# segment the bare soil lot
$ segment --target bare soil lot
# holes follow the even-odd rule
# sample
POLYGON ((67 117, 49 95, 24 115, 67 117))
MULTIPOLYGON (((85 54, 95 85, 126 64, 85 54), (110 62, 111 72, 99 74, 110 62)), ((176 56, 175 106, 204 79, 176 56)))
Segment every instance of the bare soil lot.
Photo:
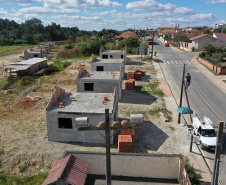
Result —
MULTIPOLYGON (((105 146, 99 145, 76 143, 65 143, 49 142, 47 137, 47 130, 45 114, 45 106, 51 96, 51 89, 55 84, 68 91, 76 91, 76 86, 75 82, 77 71, 76 66, 81 65, 86 65, 89 70, 91 65, 86 61, 73 61, 71 66, 64 71, 54 76, 46 83, 34 92, 29 93, 27 96, 18 101, 14 101, 10 107, 6 107, 0 101, 0 147, 1 153, 0 158, 2 170, 12 173, 19 173, 19 166, 27 167, 22 175, 29 175, 36 174, 42 171, 49 171, 53 162, 60 158, 65 150, 90 151, 105 152, 105 146)), ((143 125, 136 127, 136 136, 134 152, 147 153, 180 153, 188 143, 184 136, 186 133, 186 129, 173 122, 163 122, 158 116, 158 108, 165 107, 165 101, 163 97, 151 94, 152 92, 145 91, 145 86, 157 80, 156 71, 151 61, 141 61, 135 57, 131 57, 125 69, 125 74, 129 71, 146 70, 146 76, 143 76, 141 81, 136 81, 137 88, 133 90, 125 90, 123 84, 122 99, 119 103, 119 120, 128 119, 131 113, 142 113, 145 118, 143 125)), ((117 143, 111 147, 111 152, 117 152, 117 143)))

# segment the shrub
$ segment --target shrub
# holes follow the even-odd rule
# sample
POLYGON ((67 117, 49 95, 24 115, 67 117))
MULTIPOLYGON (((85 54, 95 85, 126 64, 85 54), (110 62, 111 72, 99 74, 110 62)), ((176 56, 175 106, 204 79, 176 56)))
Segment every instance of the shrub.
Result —
POLYGON ((22 77, 21 80, 21 85, 23 86, 27 86, 33 84, 34 80, 34 78, 30 76, 24 76, 26 77, 22 77))
POLYGON ((120 49, 125 49, 125 42, 121 41, 123 42, 119 42, 118 45, 118 49, 119 49, 122 50, 120 49))
POLYGON ((147 43, 143 42, 142 45, 143 48, 149 48, 149 45, 147 43))
POLYGON ((66 68, 71 65, 71 62, 65 61, 66 62, 62 62, 58 60, 56 61, 54 61, 53 66, 56 66, 60 72, 61 71, 62 71, 66 68))
POLYGON ((64 50, 74 49, 72 48, 74 48, 74 44, 70 43, 67 43, 64 48, 64 50))
POLYGON ((216 47, 215 47, 211 44, 209 44, 205 46, 206 53, 208 56, 212 56, 213 53, 216 52, 216 47))
POLYGON ((202 178, 200 174, 196 174, 196 173, 193 166, 191 165, 189 160, 188 157, 185 157, 183 161, 185 168, 188 174, 189 178, 191 182, 191 184, 198 185, 200 185, 200 179, 202 178))
POLYGON ((199 57, 204 58, 205 58, 206 54, 205 52, 201 52, 200 54, 199 52, 199 57))
POLYGON ((113 43, 108 43, 105 45, 105 49, 108 50, 117 50, 117 46, 113 43))
POLYGON ((64 50, 62 50, 58 52, 58 56, 56 57, 61 58, 73 58, 80 57, 82 55, 81 52, 80 48, 78 47, 76 47, 76 48, 64 50))
POLYGON ((22 44, 27 44, 27 41, 25 40, 15 40, 14 43, 15 44, 17 45, 22 44))

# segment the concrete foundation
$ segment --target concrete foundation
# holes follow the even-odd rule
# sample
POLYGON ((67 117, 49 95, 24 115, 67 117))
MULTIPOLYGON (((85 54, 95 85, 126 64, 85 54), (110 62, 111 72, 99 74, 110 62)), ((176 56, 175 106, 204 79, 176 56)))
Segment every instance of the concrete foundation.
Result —
MULTIPOLYGON (((90 125, 95 126, 101 121, 105 121, 105 108, 109 108, 110 125, 114 121, 118 121, 118 98, 116 93, 88 93, 72 93, 70 96, 66 93, 59 93, 63 90, 58 90, 58 94, 54 96, 54 93, 53 96, 54 98, 52 98, 47 106, 46 113, 48 136, 49 141, 70 142, 75 142, 98 143, 105 143, 105 139, 96 131, 78 131, 78 127, 81 126, 76 123, 75 118, 88 117, 90 125), (59 108, 60 103, 63 103, 63 108, 59 108), (107 97, 108 101, 104 101, 104 97, 107 97), (58 100, 54 102, 54 99, 58 100)), ((100 131, 101 135, 105 135, 105 131, 100 131)), ((113 143, 113 136, 111 139, 111 143, 113 143)), ((111 136, 113 133, 111 130, 111 136)), ((57 93, 56 91, 53 92, 57 93)))

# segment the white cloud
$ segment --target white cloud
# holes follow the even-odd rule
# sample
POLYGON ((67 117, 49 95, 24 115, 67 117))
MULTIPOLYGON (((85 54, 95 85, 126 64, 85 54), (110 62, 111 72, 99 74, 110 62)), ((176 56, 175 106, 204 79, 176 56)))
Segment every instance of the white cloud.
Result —
POLYGON ((219 19, 211 13, 208 14, 199 14, 193 15, 188 18, 189 22, 194 22, 198 23, 198 22, 202 23, 205 22, 207 23, 209 22, 213 22, 219 19))
POLYGON ((205 3, 210 4, 222 3, 226 3, 226 0, 209 0, 205 3))
POLYGON ((24 6, 30 6, 32 4, 30 3, 20 3, 17 5, 24 6))
POLYGON ((157 2, 153 0, 141 0, 143 1, 138 1, 132 2, 127 4, 126 7, 127 9, 131 9, 139 11, 170 11, 176 9, 176 6, 171 4, 172 3, 164 4, 166 5, 157 2))
POLYGON ((185 7, 179 7, 181 8, 177 8, 174 10, 174 14, 186 15, 190 15, 195 14, 194 10, 193 9, 189 9, 185 7))
POLYGON ((37 14, 26 14, 25 13, 24 18, 38 18, 40 16, 37 14))
POLYGON ((110 16, 114 14, 115 13, 117 13, 117 10, 106 11, 102 12, 93 12, 85 10, 84 13, 88 15, 93 15, 106 16, 110 16))
POLYGON ((0 15, 7 16, 8 14, 8 12, 2 8, 0 8, 0 15))
POLYGON ((8 1, 4 0, 0 0, 0 3, 5 3, 10 4, 14 3, 21 4, 30 4, 34 2, 42 2, 42 0, 6 0, 8 1))

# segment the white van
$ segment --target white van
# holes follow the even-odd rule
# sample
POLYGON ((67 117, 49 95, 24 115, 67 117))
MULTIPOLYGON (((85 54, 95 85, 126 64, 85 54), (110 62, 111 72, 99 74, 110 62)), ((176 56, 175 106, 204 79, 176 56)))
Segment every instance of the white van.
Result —
POLYGON ((193 125, 194 135, 198 136, 198 139, 195 140, 199 140, 201 145, 201 149, 204 149, 215 150, 216 145, 217 135, 215 130, 212 124, 212 121, 208 118, 204 116, 203 121, 197 116, 195 117, 193 117, 193 125))

